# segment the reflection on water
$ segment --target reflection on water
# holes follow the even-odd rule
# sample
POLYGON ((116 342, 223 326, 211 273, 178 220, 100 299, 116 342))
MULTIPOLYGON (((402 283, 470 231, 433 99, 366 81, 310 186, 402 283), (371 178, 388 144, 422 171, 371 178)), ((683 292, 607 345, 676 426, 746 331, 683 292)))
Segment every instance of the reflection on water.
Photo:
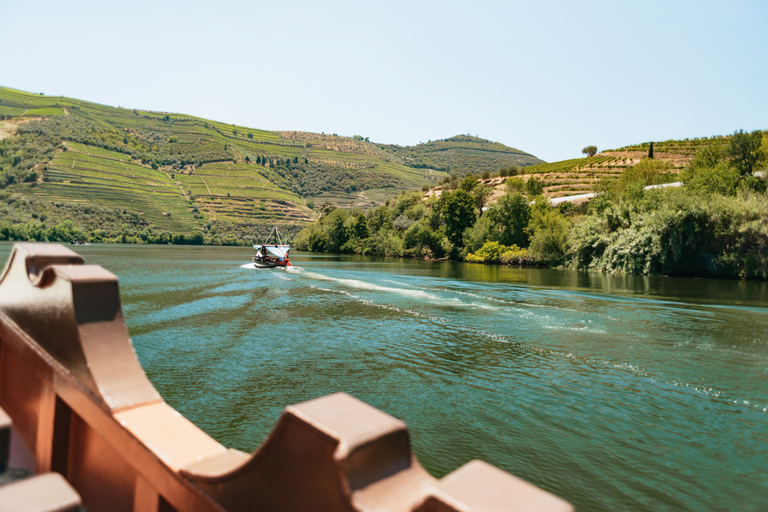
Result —
MULTIPOLYGON (((343 390, 409 423, 416 455, 438 477, 473 458, 481 458, 570 500, 581 510, 762 510, 768 490, 768 316, 766 283, 619 275, 362 257, 295 254, 291 271, 243 269, 252 252, 243 248, 90 246, 75 248, 91 263, 101 264, 119 276, 125 314, 136 349, 148 375, 168 402, 220 441, 250 452, 264 439, 286 405, 343 390)), ((9 244, 0 244, 0 256, 6 260, 9 244)))

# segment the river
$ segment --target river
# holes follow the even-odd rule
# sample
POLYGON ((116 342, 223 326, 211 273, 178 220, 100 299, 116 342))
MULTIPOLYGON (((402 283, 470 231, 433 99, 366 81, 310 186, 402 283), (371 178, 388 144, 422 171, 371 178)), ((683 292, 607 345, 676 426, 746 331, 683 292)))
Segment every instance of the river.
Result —
MULTIPOLYGON (((249 248, 98 245, 73 248, 90 263, 99 264, 119 275, 123 309, 137 353, 149 377, 168 403, 226 446, 253 452, 267 435, 285 406, 342 390, 408 423, 419 462, 438 477, 477 457, 569 500, 581 511, 650 510, 766 510, 768 506, 768 287, 767 283, 660 277, 620 276, 560 270, 526 269, 472 264, 295 253, 291 271, 243 269, 253 253, 249 248)), ((12 244, 2 243, 0 257, 6 261, 12 244)))

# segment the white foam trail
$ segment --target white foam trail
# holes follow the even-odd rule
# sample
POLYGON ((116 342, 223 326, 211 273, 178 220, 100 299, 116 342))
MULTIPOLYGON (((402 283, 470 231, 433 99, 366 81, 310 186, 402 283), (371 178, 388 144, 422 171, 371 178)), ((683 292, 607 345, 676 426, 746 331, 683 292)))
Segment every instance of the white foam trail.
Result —
MULTIPOLYGON (((292 273, 300 273, 304 271, 301 268, 292 266, 287 267, 281 267, 285 272, 292 273)), ((248 263, 240 266, 239 268, 250 269, 267 270, 271 270, 268 268, 256 267, 254 263, 248 263)))
POLYGON ((440 323, 450 323, 449 319, 427 315, 423 313, 414 310, 401 308, 386 304, 379 304, 360 297, 352 293, 346 291, 330 289, 312 285, 312 288, 331 293, 341 294, 365 305, 378 308, 402 313, 406 313, 416 317, 422 317, 440 323))
POLYGON ((416 298, 425 298, 431 301, 438 302, 442 300, 436 295, 419 290, 406 289, 386 287, 354 279, 345 279, 335 278, 311 272, 304 272, 303 275, 310 278, 322 281, 336 282, 345 286, 352 288, 370 291, 377 291, 400 294, 407 297, 416 298))
POLYGON ((468 303, 464 302, 457 298, 445 298, 422 290, 407 288, 396 288, 383 286, 359 280, 336 278, 313 272, 308 272, 300 271, 302 275, 319 281, 334 282, 350 288, 367 291, 375 291, 398 294, 408 298, 423 300, 425 299, 433 305, 455 307, 467 307, 475 309, 483 309, 492 310, 499 309, 495 306, 478 302, 468 303))

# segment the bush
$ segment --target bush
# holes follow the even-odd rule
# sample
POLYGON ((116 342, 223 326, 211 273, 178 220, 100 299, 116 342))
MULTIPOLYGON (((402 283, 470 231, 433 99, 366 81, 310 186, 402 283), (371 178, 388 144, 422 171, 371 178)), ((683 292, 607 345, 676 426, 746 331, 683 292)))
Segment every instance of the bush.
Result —
POLYGON ((394 220, 393 225, 394 228, 399 231, 404 231, 411 227, 415 220, 409 218, 404 215, 400 215, 394 220))
POLYGON ((529 250, 513 246, 509 250, 502 253, 500 257, 500 263, 509 265, 516 264, 521 264, 529 262, 529 250))
POLYGON ((485 212, 472 227, 466 229, 463 235, 465 248, 468 253, 477 251, 487 241, 498 241, 498 234, 494 227, 494 223, 492 222, 490 212, 485 212))
POLYGON ((486 241, 482 247, 473 253, 468 254, 465 258, 467 262, 490 263, 500 263, 502 255, 506 256, 508 260, 513 258, 522 254, 527 254, 527 252, 515 245, 507 246, 501 244, 495 241, 486 241))
POLYGON ((671 173, 672 166, 669 162, 646 158, 639 163, 626 169, 612 187, 612 192, 616 195, 620 195, 632 190, 642 189, 646 186, 671 182, 676 180, 677 176, 671 173))
POLYGON ((543 211, 534 207, 529 228, 533 232, 529 249, 531 256, 535 261, 551 265, 559 265, 565 262, 568 249, 568 240, 571 228, 569 221, 555 209, 543 211))
POLYGON ((525 187, 525 182, 520 178, 508 178, 505 182, 506 189, 508 194, 514 193, 523 191, 525 187))
POLYGON ((406 254, 417 257, 442 257, 444 254, 442 246, 440 234, 429 228, 428 222, 420 222, 412 225, 404 232, 402 245, 406 254))
POLYGON ((768 279, 768 199, 765 195, 741 192, 731 197, 703 193, 693 194, 676 188, 660 193, 661 203, 655 209, 625 209, 623 222, 615 222, 616 207, 607 208, 602 214, 589 217, 574 229, 570 239, 572 262, 575 267, 643 274, 664 274, 759 279, 768 279))
POLYGON ((525 182, 525 190, 527 194, 531 197, 535 197, 543 194, 544 186, 540 179, 532 177, 525 182))
POLYGON ((501 169, 499 172, 499 176, 503 177, 510 176, 516 176, 519 172, 519 167, 513 165, 501 169))
POLYGON ((713 193, 725 195, 735 195, 738 186, 740 175, 739 171, 725 162, 718 162, 713 167, 693 166, 689 166, 680 173, 680 177, 689 189, 694 192, 705 193, 713 193))

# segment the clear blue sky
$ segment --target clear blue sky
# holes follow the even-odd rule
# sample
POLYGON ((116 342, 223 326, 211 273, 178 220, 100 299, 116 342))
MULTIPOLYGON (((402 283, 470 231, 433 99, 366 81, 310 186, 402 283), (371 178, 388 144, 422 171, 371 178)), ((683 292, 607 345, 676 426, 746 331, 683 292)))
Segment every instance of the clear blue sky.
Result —
POLYGON ((579 157, 586 144, 605 149, 653 140, 728 134, 738 129, 768 129, 768 1, 543 1, 537 2, 327 1, 323 2, 195 1, 60 2, 0 0, 0 85, 53 95, 63 95, 116 106, 185 113, 261 129, 310 131, 365 136, 376 142, 411 145, 467 132, 521 149, 548 161, 579 157))

